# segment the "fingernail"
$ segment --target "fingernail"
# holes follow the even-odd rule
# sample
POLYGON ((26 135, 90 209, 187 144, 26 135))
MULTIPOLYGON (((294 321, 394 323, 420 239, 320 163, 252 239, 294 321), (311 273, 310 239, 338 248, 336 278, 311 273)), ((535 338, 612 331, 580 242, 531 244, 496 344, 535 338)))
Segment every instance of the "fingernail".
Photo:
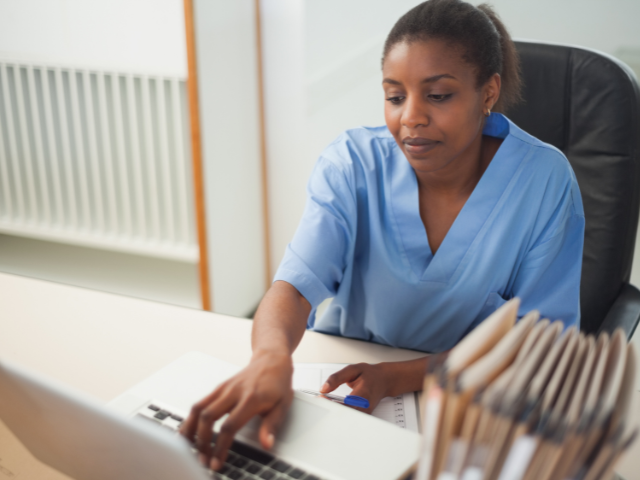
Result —
POLYGON ((271 448, 273 445, 275 440, 274 435, 270 433, 269 435, 268 433, 267 440, 268 448, 271 448))
POLYGON ((207 463, 207 458, 204 454, 200 453, 198 456, 198 458, 201 464, 206 467, 207 463))
POLYGON ((211 469, 216 471, 220 469, 222 465, 219 459, 214 457, 211 461, 210 465, 211 469))
POLYGON ((326 382, 322 385, 321 390, 321 392, 324 392, 330 389, 330 387, 328 383, 326 382))

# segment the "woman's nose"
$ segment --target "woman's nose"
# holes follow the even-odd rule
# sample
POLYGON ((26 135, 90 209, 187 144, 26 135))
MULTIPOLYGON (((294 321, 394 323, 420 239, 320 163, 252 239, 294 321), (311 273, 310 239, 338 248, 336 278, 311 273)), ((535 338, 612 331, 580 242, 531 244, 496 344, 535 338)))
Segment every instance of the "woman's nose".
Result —
POLYGON ((419 126, 426 126, 430 123, 428 108, 421 99, 411 96, 413 97, 407 97, 404 104, 404 108, 402 114, 402 124, 408 128, 415 128, 419 126))

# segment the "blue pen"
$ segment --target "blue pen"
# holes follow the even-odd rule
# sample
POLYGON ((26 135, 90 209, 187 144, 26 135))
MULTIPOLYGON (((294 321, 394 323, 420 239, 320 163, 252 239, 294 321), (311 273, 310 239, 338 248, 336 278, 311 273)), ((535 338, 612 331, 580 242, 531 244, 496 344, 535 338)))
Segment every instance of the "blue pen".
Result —
POLYGON ((306 390, 299 390, 299 391, 310 395, 323 397, 335 402, 350 406, 362 408, 369 408, 369 401, 363 397, 352 395, 342 396, 331 394, 324 394, 318 391, 306 390))

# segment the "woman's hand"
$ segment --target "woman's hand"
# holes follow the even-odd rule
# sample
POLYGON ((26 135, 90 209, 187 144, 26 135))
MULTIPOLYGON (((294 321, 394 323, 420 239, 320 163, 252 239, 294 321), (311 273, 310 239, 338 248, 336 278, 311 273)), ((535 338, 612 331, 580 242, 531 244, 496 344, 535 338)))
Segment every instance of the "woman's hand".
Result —
POLYGON ((263 298, 254 318, 252 333, 253 356, 248 366, 218 387, 208 396, 196 404, 181 428, 181 433, 194 443, 201 453, 200 460, 214 470, 218 470, 223 466, 235 434, 252 418, 259 414, 262 418, 258 440, 266 450, 273 446, 275 434, 284 419, 293 399, 292 383, 293 365, 291 356, 303 335, 311 308, 309 302, 291 285, 283 281, 276 281, 263 298), (228 412, 228 417, 221 426, 215 447, 211 447, 213 424, 228 412))
POLYGON ((366 398, 369 402, 369 409, 357 409, 370 414, 384 397, 394 397, 401 394, 421 390, 429 356, 414 360, 401 362, 387 362, 376 364, 359 363, 348 366, 330 376, 320 390, 321 393, 329 393, 345 383, 354 390, 350 394, 366 398))
POLYGON ((360 363, 348 366, 330 376, 320 390, 321 393, 330 393, 343 384, 347 384, 352 390, 351 394, 365 398, 369 401, 369 409, 356 408, 367 413, 371 413, 382 399, 387 396, 391 386, 392 379, 388 378, 383 364, 374 364, 360 363))
POLYGON ((204 465, 208 465, 214 470, 220 469, 226 460, 229 448, 237 431, 256 415, 260 415, 262 419, 258 438, 265 449, 270 449, 274 442, 274 437, 288 410, 293 398, 293 392, 291 386, 293 371, 293 363, 290 355, 270 352, 255 352, 249 365, 237 374, 217 387, 211 394, 194 405, 188 417, 181 428, 180 433, 193 442, 200 453, 200 460, 204 465), (228 412, 229 415, 220 428, 215 447, 211 447, 213 424, 228 412))

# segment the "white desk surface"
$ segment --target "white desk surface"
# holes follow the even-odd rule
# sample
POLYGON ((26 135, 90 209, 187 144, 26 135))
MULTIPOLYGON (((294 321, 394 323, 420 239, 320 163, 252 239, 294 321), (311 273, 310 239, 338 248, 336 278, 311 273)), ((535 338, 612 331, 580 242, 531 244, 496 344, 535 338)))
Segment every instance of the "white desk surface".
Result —
MULTIPOLYGON (((106 402, 183 354, 195 349, 239 365, 247 364, 251 354, 250 341, 251 321, 223 315, 100 292, 23 277, 0 273, 0 356, 50 376, 106 402)), ((326 362, 347 363, 409 360, 424 355, 418 352, 390 348, 384 346, 311 332, 307 332, 294 355, 295 362, 326 362)), ((61 480, 66 477, 36 462, 0 421, 0 477, 61 480)), ((620 464, 619 472, 628 480, 640 479, 640 441, 620 464)), ((640 392, 634 397, 634 417, 640 419, 640 392)))
MULTIPOLYGON (((0 273, 0 357, 43 373, 106 402, 182 355, 190 351, 201 351, 238 365, 244 365, 249 361, 251 353, 250 343, 251 321, 212 313, 100 292, 23 277, 0 273)), ((295 362, 325 362, 348 363, 405 360, 421 357, 425 354, 310 332, 306 333, 294 356, 295 362)), ((0 480, 12 472, 16 478, 60 479, 65 477, 35 462, 0 422, 0 480)))

